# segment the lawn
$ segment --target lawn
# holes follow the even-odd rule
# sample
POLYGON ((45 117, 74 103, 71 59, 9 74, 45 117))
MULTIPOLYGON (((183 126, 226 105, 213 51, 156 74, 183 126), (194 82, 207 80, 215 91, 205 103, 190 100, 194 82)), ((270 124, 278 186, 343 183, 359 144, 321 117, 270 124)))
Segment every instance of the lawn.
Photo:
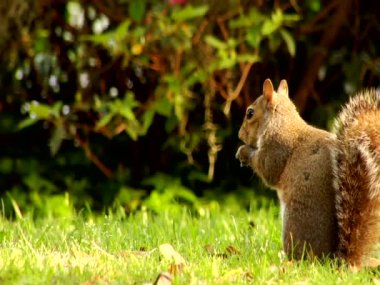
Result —
POLYGON ((250 207, 226 206, 216 202, 210 202, 195 210, 180 206, 164 209, 159 213, 154 213, 144 208, 128 216, 119 208, 102 215, 75 213, 65 218, 55 217, 31 218, 32 215, 25 214, 12 221, 3 217, 0 226, 1 253, 0 262, 0 284, 153 284, 161 272, 172 275, 172 283, 163 274, 157 284, 375 284, 380 284, 379 271, 353 272, 345 268, 338 268, 334 262, 291 262, 286 260, 281 252, 279 213, 278 207, 272 202, 258 204, 252 202, 250 207))

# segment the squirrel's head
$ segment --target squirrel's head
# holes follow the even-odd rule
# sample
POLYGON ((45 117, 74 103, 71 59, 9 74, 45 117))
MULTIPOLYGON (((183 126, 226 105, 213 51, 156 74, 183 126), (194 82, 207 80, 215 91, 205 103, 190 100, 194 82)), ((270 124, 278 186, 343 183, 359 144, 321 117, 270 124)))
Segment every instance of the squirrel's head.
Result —
POLYGON ((278 109, 282 109, 286 110, 290 108, 296 112, 294 105, 288 97, 288 86, 286 80, 281 80, 281 81, 276 92, 270 79, 265 79, 263 86, 263 93, 247 108, 243 123, 239 132, 239 138, 247 145, 249 145, 254 148, 257 148, 259 139, 270 123, 271 119, 278 109))

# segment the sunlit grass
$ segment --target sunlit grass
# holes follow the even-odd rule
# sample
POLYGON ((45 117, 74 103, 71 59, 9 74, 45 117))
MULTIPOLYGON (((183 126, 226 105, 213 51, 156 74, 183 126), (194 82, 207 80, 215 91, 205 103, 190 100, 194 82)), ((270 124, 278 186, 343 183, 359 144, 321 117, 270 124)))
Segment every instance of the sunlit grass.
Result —
POLYGON ((263 207, 252 206, 250 210, 212 204, 193 212, 183 207, 163 211, 159 214, 154 214, 144 209, 134 214, 127 216, 121 211, 116 210, 109 214, 101 216, 73 214, 71 218, 54 218, 32 219, 27 214, 15 221, 1 219, 0 230, 1 251, 0 258, 0 284, 134 284, 153 283, 160 272, 172 272, 174 284, 340 284, 379 284, 379 271, 365 271, 357 273, 338 267, 332 262, 287 262, 281 253, 280 228, 277 205, 269 204, 263 207), (184 264, 178 265, 159 250, 161 244, 170 244, 185 260, 184 264))

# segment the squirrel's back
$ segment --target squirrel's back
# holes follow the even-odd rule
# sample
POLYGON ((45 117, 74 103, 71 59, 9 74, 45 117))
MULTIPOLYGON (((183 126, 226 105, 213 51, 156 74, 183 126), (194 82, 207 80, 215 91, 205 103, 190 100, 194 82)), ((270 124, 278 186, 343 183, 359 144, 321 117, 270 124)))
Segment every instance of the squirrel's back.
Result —
POLYGON ((369 89, 359 93, 346 104, 335 121, 333 130, 337 137, 339 143, 332 152, 334 165, 333 166, 334 179, 333 183, 336 193, 336 200, 337 218, 339 226, 339 234, 338 256, 346 260, 352 265, 365 265, 369 262, 367 258, 372 254, 376 246, 380 241, 380 92, 373 89, 369 89))

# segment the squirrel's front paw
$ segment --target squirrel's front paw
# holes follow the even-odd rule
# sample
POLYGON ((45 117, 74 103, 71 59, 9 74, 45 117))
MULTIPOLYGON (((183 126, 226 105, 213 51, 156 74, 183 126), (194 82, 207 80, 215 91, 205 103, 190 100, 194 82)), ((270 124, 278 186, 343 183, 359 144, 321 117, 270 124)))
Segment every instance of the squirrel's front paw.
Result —
POLYGON ((238 159, 240 161, 241 167, 246 166, 250 166, 250 162, 253 155, 255 154, 256 150, 250 146, 246 145, 241 145, 243 146, 240 146, 235 156, 237 160, 238 159))

